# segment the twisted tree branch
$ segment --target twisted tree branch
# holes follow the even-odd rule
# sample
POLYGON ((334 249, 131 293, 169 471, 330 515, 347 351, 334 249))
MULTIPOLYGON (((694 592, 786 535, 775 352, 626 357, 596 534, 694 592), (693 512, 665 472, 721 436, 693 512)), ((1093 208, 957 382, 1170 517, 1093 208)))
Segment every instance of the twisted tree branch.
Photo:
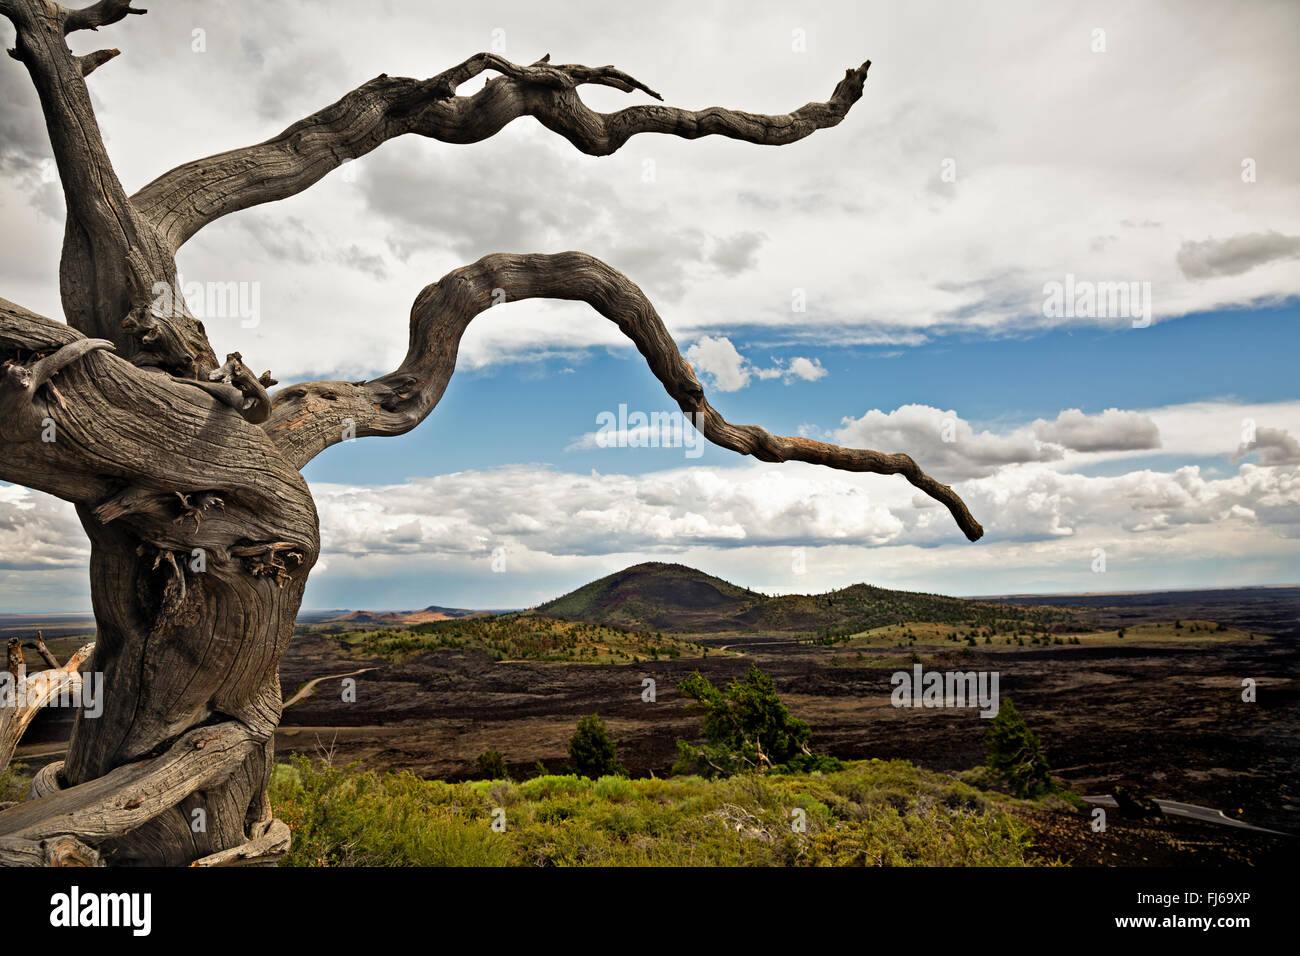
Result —
POLYGON ((230 390, 227 403, 203 393, 190 382, 125 362, 102 341, 85 338, 73 329, 0 299, 0 480, 15 481, 86 507, 97 526, 120 521, 161 552, 190 553, 196 546, 205 550, 211 563, 231 562, 230 548, 264 542, 294 541, 303 553, 314 553, 318 540, 314 513, 302 513, 295 503, 309 499, 301 474, 284 462, 263 431, 246 420, 258 395, 265 396, 264 379, 255 379, 234 355, 227 373, 236 384, 206 381, 203 385, 230 390), (39 387, 56 373, 66 382, 58 398, 39 387), (206 510, 220 502, 219 515, 206 510), (266 531, 251 538, 253 527, 266 531))
POLYGON ((624 275, 588 254, 569 252, 552 255, 493 254, 451 273, 421 292, 412 308, 409 351, 395 372, 364 384, 327 381, 292 385, 274 394, 270 420, 263 426, 291 463, 300 468, 323 449, 352 436, 403 434, 417 426, 438 403, 454 370, 460 340, 472 319, 498 301, 546 298, 584 301, 615 324, 633 341, 660 382, 708 440, 723 447, 769 462, 803 461, 842 470, 902 476, 922 492, 946 506, 965 535, 973 542, 984 531, 952 488, 928 476, 909 455, 848 448, 799 437, 776 436, 756 425, 731 425, 707 402, 701 385, 644 293, 624 275))
POLYGON ((124 0, 105 0, 80 10, 70 10, 50 0, 2 0, 0 10, 14 25, 17 40, 10 55, 24 64, 38 93, 65 198, 68 212, 60 274, 61 298, 68 323, 89 336, 109 340, 137 364, 158 365, 182 376, 198 376, 218 364, 202 326, 180 303, 169 315, 154 318, 145 330, 154 336, 152 344, 133 334, 139 330, 122 324, 130 311, 147 304, 155 283, 176 283, 174 255, 127 198, 106 150, 84 77, 117 54, 117 50, 101 50, 79 57, 72 54, 64 38, 70 33, 114 23, 130 14, 141 14, 124 0))
POLYGON ((238 352, 228 354, 225 365, 209 373, 207 382, 180 378, 174 379, 179 383, 202 389, 234 409, 250 423, 260 424, 268 419, 270 412, 270 400, 265 388, 277 384, 268 371, 258 378, 243 363, 243 356, 238 352))
POLYGON ((77 64, 83 77, 87 76, 100 66, 121 54, 119 49, 113 48, 94 51, 88 54, 76 57, 77 64))
POLYGON ((258 866, 273 865, 288 852, 291 841, 291 833, 288 826, 280 819, 273 819, 264 833, 239 846, 218 852, 194 861, 189 866, 202 868, 217 867, 258 866))
POLYGON ((0 865, 35 863, 32 847, 47 841, 70 839, 94 846, 143 825, 192 794, 227 777, 259 750, 260 745, 241 723, 232 721, 194 729, 180 736, 160 757, 123 765, 98 778, 39 797, 0 812, 0 865))
POLYGON ((63 32, 67 35, 79 30, 96 30, 101 26, 113 24, 123 19, 128 15, 144 15, 148 10, 131 8, 129 0, 99 0, 99 2, 84 8, 67 11, 64 19, 63 32))
POLYGON ((588 155, 610 155, 637 133, 655 132, 693 139, 713 134, 763 145, 785 145, 839 123, 862 94, 869 63, 847 71, 828 101, 810 103, 786 115, 759 115, 716 107, 695 111, 656 105, 635 106, 607 114, 590 110, 577 95, 579 85, 598 84, 629 92, 639 90, 660 98, 651 88, 612 66, 550 65, 548 57, 529 66, 518 66, 494 54, 482 53, 428 80, 379 76, 266 142, 184 164, 149 183, 132 197, 133 204, 157 229, 173 252, 205 225, 229 213, 298 194, 344 162, 366 154, 389 139, 409 133, 457 144, 482 142, 519 117, 532 116, 588 155), (473 96, 454 95, 459 85, 489 69, 501 73, 473 96))

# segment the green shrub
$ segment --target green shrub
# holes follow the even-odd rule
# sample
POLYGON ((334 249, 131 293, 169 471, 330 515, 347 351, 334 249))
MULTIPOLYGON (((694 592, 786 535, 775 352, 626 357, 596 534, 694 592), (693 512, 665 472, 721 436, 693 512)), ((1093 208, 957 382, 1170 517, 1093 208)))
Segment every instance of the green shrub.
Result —
POLYGON ((840 771, 846 768, 844 762, 832 756, 809 754, 798 754, 784 764, 774 767, 772 773, 828 773, 840 771))
POLYGON ((596 713, 580 718, 575 732, 570 741, 569 750, 571 769, 578 775, 594 779, 610 775, 626 775, 626 770, 618 763, 616 749, 603 722, 596 713))
POLYGON ((31 783, 31 778, 24 773, 26 768, 24 764, 15 762, 0 771, 0 803, 11 802, 21 802, 25 800, 31 783))
POLYGON ((480 778, 488 780, 501 780, 508 779, 508 773, 503 754, 495 750, 488 750, 480 754, 476 760, 476 769, 480 778))
POLYGON ((1030 798, 1053 792, 1056 788, 1038 737, 1027 725, 1014 706, 1009 697, 1001 701, 998 713, 991 722, 987 736, 988 766, 999 774, 1007 784, 1009 792, 1018 797, 1030 798))
POLYGON ((705 777, 724 776, 746 771, 762 771, 804 757, 813 758, 807 746, 812 734, 807 723, 792 716, 776 692, 772 678, 752 663, 744 681, 732 680, 722 692, 696 670, 677 686, 680 693, 694 701, 694 706, 703 712, 702 745, 678 740, 679 760, 673 765, 673 772, 695 774, 705 777))

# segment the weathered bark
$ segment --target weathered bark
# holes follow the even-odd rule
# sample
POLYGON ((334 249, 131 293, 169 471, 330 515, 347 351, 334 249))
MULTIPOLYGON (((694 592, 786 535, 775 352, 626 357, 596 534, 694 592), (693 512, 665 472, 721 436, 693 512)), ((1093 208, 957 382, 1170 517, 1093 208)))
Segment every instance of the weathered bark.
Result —
MULTIPOLYGON (((213 793, 226 797, 233 789, 247 790, 260 775, 265 746, 249 738, 246 728, 235 721, 196 728, 178 737, 159 757, 130 762, 80 785, 72 785, 5 811, 0 839, 0 863, 24 862, 34 845, 69 838, 93 846, 105 862, 178 865, 215 852, 203 848, 217 838, 232 847, 248 842, 240 825, 234 834, 192 834, 185 811, 194 808, 213 807, 213 793)), ((251 838, 262 837, 270 825, 269 817, 251 838)))
POLYGON ((200 324, 182 307, 176 314, 156 315, 150 311, 154 283, 176 284, 175 259, 155 228, 129 201, 105 150, 84 77, 111 57, 108 50, 82 58, 71 55, 64 38, 66 34, 115 22, 131 11, 127 3, 109 0, 76 12, 43 0, 2 0, 0 12, 10 18, 16 30, 16 44, 10 55, 26 65, 40 99, 66 201, 67 218, 60 274, 62 300, 67 322, 90 337, 107 339, 139 364, 156 365, 190 377, 211 370, 217 363, 200 324))
MULTIPOLYGON (((28 802, 0 811, 0 864, 61 865, 141 864, 246 865, 274 861, 288 848, 288 828, 272 819, 267 790, 281 703, 278 670, 320 542, 315 508, 299 469, 322 449, 351 435, 396 435, 413 428, 435 408, 453 371, 460 338, 473 317, 498 300, 544 297, 583 300, 629 335, 670 395, 713 443, 768 461, 802 460, 854 471, 900 475, 945 505, 972 541, 982 530, 952 490, 924 474, 912 458, 772 435, 758 426, 730 424, 713 409, 651 304, 629 279, 587 255, 491 255, 424 289, 413 306, 408 356, 397 371, 366 383, 309 382, 268 394, 270 373, 255 376, 236 352, 221 366, 180 294, 157 297, 158 282, 176 286, 175 251, 205 225, 228 213, 295 195, 341 164, 407 132, 461 145, 486 139, 520 116, 531 116, 590 155, 607 155, 638 133, 657 132, 692 139, 713 134, 767 146, 789 143, 839 123, 861 96, 869 63, 847 71, 828 99, 779 116, 641 105, 608 114, 593 112, 577 96, 582 84, 659 95, 615 67, 514 63, 483 53, 425 81, 380 76, 264 143, 181 165, 128 199, 111 165, 95 119, 84 78, 118 54, 110 49, 74 57, 63 39, 71 31, 99 29, 141 12, 122 0, 71 10, 49 0, 0 0, 18 35, 12 56, 25 65, 39 94, 69 210, 59 279, 66 325, 0 299, 0 477, 73 502, 91 545, 91 590, 98 634, 89 667, 105 677, 103 715, 78 714, 65 761, 37 773, 28 802), (488 70, 500 74, 471 96, 456 95, 459 85, 488 70)), ((24 715, 13 714, 0 738, 0 766, 16 741, 24 715)), ((47 683, 77 679, 48 658, 47 683)))
MULTIPOLYGON (((103 858, 116 863, 182 863, 243 844, 270 825, 266 794, 273 733, 280 714, 278 663, 288 643, 305 582, 320 547, 315 510, 305 483, 264 432, 221 401, 160 371, 138 368, 107 350, 87 348, 79 333, 0 300, 0 354, 18 357, 0 380, 0 477, 73 501, 92 544, 91 587, 98 634, 90 669, 104 674, 104 712, 93 720, 78 714, 61 781, 75 787, 157 752, 191 729, 218 720, 236 720, 253 748, 235 773, 115 838, 95 836, 103 858), (193 810, 204 810, 203 830, 194 830, 193 810), (27 364, 23 357, 48 351, 47 358, 27 364), (44 379, 52 365, 62 366, 53 379, 44 379)), ((13 834, 12 810, 0 814, 0 834, 13 834)))

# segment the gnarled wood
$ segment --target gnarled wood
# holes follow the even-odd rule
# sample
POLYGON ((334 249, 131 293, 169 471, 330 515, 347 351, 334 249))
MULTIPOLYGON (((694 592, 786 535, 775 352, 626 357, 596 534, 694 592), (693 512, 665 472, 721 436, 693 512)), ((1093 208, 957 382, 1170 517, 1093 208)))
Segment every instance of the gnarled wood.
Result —
POLYGON ((807 104, 789 114, 761 115, 715 107, 695 111, 664 106, 632 106, 607 115, 589 109, 578 96, 577 87, 586 84, 606 85, 626 92, 641 90, 659 98, 656 92, 611 66, 552 65, 545 59, 529 66, 520 66, 485 52, 425 81, 380 75, 324 109, 296 123, 271 140, 181 165, 145 186, 131 198, 136 208, 155 226, 173 252, 208 223, 236 211, 298 194, 344 162, 363 156, 391 138, 409 133, 460 145, 484 141, 518 118, 530 115, 588 155, 610 155, 636 134, 653 132, 691 139, 715 135, 766 145, 784 145, 838 124, 861 96, 870 61, 847 71, 827 102, 807 104), (454 96, 456 87, 489 69, 502 73, 473 96, 454 96))
POLYGON ((205 374, 217 364, 201 324, 179 303, 177 308, 153 321, 154 340, 145 341, 122 322, 133 309, 147 308, 154 283, 176 284, 174 253, 128 199, 107 155, 85 81, 86 75, 112 57, 105 51, 83 57, 73 56, 64 39, 67 33, 111 24, 134 12, 120 0, 106 0, 81 10, 70 10, 49 0, 1 0, 0 13, 11 19, 17 34, 12 56, 26 66, 40 99, 66 201, 67 219, 59 279, 66 320, 89 337, 107 339, 138 364, 158 365, 184 377, 205 374))
POLYGON ((394 372, 366 383, 323 381, 290 386, 276 393, 266 430, 289 460, 300 467, 325 448, 352 436, 403 434, 418 425, 438 403, 454 370, 459 343, 471 320, 496 302, 548 298, 584 301, 613 322, 633 341, 660 382, 705 437, 717 445, 769 462, 800 460, 843 470, 903 476, 915 487, 946 506, 965 535, 973 542, 984 532, 955 491, 925 474, 910 456, 843 447, 799 437, 776 436, 756 425, 733 425, 713 409, 691 367, 681 355, 652 304, 631 280, 601 261, 583 253, 569 252, 552 255, 491 254, 423 289, 412 308, 410 346, 403 364, 394 372))
POLYGON ((239 846, 220 851, 194 861, 189 865, 196 867, 262 866, 273 865, 286 855, 290 847, 291 833, 288 826, 278 819, 273 819, 265 833, 239 846))
MULTIPOLYGON (((6 853, 27 853, 25 846, 69 837, 114 855, 117 863, 150 862, 125 855, 120 837, 140 831, 155 831, 160 821, 183 811, 187 798, 239 774, 249 762, 263 759, 262 746, 248 728, 234 721, 196 728, 180 736, 161 756, 123 765, 92 780, 69 787, 0 812, 0 862, 5 862, 6 853)), ((189 846, 158 847, 172 863, 186 862, 175 851, 189 851, 189 846)), ((194 844, 201 846, 206 842, 207 833, 194 833, 194 844)), ((139 837, 129 846, 141 846, 139 837)))

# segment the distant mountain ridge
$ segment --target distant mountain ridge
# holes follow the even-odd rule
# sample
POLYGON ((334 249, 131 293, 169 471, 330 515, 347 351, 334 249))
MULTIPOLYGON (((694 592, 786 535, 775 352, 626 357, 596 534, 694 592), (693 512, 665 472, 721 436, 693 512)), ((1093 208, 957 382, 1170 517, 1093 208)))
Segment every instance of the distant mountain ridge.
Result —
POLYGON ((1061 608, 1027 606, 886 589, 859 583, 827 594, 767 596, 684 565, 652 562, 636 565, 597 580, 536 608, 536 613, 566 619, 614 625, 633 629, 678 632, 766 631, 837 634, 908 621, 926 621, 966 626, 979 621, 1018 621, 1048 630, 1074 622, 1074 614, 1061 608))
POLYGON ((409 625, 489 615, 494 612, 435 606, 432 605, 422 609, 411 611, 390 611, 386 612, 354 611, 323 619, 320 623, 329 624, 409 625))

